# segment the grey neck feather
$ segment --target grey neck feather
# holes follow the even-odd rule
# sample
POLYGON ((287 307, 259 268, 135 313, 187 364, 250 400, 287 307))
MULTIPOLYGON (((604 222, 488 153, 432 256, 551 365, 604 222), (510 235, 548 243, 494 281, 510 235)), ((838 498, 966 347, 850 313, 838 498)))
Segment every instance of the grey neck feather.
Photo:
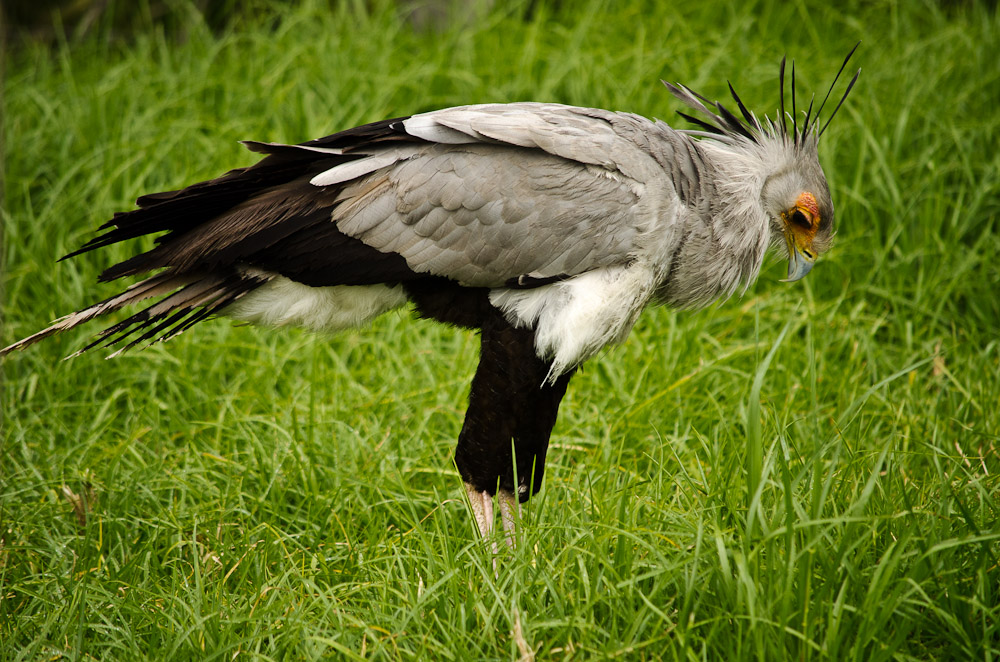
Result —
POLYGON ((682 149, 677 140, 683 141, 688 158, 675 161, 669 172, 684 203, 671 221, 680 225, 662 282, 655 295, 657 301, 680 307, 700 307, 720 298, 729 297, 741 287, 745 290, 757 277, 767 249, 772 242, 772 223, 762 202, 762 190, 769 175, 787 161, 789 154, 782 140, 720 142, 715 140, 698 140, 678 132, 672 132, 669 150, 675 155, 682 149))

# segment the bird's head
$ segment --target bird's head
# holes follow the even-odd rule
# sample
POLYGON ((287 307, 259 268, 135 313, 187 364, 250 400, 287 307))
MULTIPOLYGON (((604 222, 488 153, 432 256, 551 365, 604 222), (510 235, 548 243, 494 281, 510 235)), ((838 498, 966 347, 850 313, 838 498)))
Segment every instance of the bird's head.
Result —
POLYGON ((710 138, 730 145, 744 146, 761 155, 766 171, 761 192, 761 204, 771 223, 771 243, 787 247, 789 263, 787 281, 797 281, 809 272, 818 256, 831 246, 834 232, 834 209, 826 178, 818 159, 818 141, 843 103, 861 73, 859 68, 848 85, 841 100, 824 124, 820 127, 820 115, 836 83, 858 45, 846 57, 826 96, 815 113, 811 100, 801 126, 797 119, 794 62, 791 73, 792 113, 785 112, 785 58, 781 61, 779 77, 780 91, 779 121, 764 117, 763 123, 747 109, 730 84, 729 89, 742 117, 738 117, 719 102, 710 100, 682 85, 663 82, 676 97, 707 117, 707 121, 682 113, 683 117, 701 128, 687 133, 710 138))
POLYGON ((792 145, 790 149, 781 150, 787 156, 781 166, 766 177, 761 194, 761 203, 771 222, 771 234, 772 244, 785 245, 788 253, 788 270, 787 281, 799 280, 809 272, 818 256, 826 251, 832 243, 834 214, 833 204, 824 174, 818 161, 815 140, 810 140, 804 145, 792 145))

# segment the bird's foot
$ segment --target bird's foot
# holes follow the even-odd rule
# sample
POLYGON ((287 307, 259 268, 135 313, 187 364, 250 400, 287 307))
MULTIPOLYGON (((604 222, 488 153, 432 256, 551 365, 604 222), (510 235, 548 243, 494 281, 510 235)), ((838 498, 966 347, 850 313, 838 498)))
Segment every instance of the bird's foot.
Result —
MULTIPOLYGON (((493 561, 495 573, 497 569, 497 556, 500 550, 497 540, 493 536, 494 523, 495 517, 494 512, 493 495, 486 491, 477 490, 473 485, 466 483, 466 488, 471 508, 480 536, 484 539, 490 540, 494 557, 493 561)), ((500 489, 497 494, 499 500, 501 521, 504 532, 504 541, 507 547, 513 549, 516 545, 517 522, 519 505, 516 495, 512 492, 500 489)))

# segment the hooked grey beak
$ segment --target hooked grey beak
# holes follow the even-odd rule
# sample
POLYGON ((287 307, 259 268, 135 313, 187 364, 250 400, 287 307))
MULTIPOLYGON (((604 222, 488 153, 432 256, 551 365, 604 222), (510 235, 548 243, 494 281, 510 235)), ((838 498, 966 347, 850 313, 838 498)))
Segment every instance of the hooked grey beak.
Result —
POLYGON ((816 258, 815 254, 801 250, 796 246, 791 232, 786 232, 786 240, 789 255, 788 272, 787 278, 781 282, 794 282, 806 276, 812 268, 816 258))

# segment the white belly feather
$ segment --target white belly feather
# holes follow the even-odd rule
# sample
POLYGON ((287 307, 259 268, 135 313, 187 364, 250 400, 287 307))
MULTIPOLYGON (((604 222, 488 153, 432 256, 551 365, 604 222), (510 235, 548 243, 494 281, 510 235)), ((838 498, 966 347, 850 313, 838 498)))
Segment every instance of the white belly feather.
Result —
MULTIPOLYGON (((552 379, 590 358, 606 345, 618 343, 625 339, 651 294, 650 283, 656 282, 648 268, 633 265, 595 270, 560 282, 531 289, 495 289, 490 292, 490 302, 504 313, 509 322, 515 326, 536 328, 535 347, 539 356, 554 361, 547 379, 552 379)), ((264 326, 297 326, 319 332, 333 332, 366 324, 378 316, 408 303, 402 286, 376 285, 311 287, 278 275, 271 275, 271 280, 225 309, 224 314, 235 319, 264 326)))

